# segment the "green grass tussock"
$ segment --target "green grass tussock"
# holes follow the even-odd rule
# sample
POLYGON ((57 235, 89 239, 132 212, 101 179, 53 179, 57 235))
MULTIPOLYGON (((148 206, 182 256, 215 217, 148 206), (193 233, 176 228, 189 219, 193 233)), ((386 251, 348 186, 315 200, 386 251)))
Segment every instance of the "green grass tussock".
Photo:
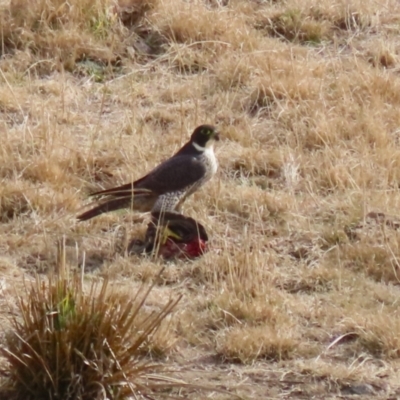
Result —
POLYGON ((39 277, 31 284, 26 283, 25 292, 18 297, 18 307, 21 317, 12 319, 12 330, 7 335, 5 345, 0 348, 1 354, 9 361, 11 373, 6 387, 16 399, 93 399, 103 395, 117 399, 123 399, 129 396, 142 396, 153 391, 157 385, 155 381, 148 381, 149 375, 162 372, 162 365, 146 360, 143 355, 144 348, 152 342, 152 337, 164 318, 168 315, 177 304, 177 300, 172 300, 159 310, 150 313, 145 310, 144 305, 152 287, 143 288, 131 297, 118 294, 111 286, 108 280, 92 282, 87 289, 82 288, 83 283, 77 275, 69 279, 61 274, 47 280, 39 277))

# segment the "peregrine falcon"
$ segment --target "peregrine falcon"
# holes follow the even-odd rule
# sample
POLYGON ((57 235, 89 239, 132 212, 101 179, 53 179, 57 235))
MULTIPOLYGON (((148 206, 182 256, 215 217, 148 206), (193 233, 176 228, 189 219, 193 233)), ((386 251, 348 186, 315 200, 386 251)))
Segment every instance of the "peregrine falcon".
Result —
POLYGON ((97 198, 96 206, 81 214, 77 218, 82 221, 88 220, 103 213, 129 207, 136 211, 157 213, 158 212, 179 212, 183 202, 206 182, 212 178, 217 171, 218 165, 213 148, 215 140, 219 140, 219 135, 215 127, 210 125, 201 125, 195 129, 189 140, 179 151, 156 167, 145 176, 133 182, 116 187, 96 192, 90 195, 97 198))

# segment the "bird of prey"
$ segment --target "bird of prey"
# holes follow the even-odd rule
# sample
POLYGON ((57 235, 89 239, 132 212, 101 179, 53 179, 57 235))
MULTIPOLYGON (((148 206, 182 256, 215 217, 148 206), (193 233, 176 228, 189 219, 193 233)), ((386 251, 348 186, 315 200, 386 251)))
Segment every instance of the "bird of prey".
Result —
POLYGON ((167 259, 177 258, 186 259, 192 259, 200 256, 207 251, 208 236, 204 226, 190 217, 186 217, 181 214, 169 212, 152 213, 152 220, 148 225, 144 241, 135 239, 128 245, 128 253, 143 254, 150 254, 167 259))
POLYGON ((161 163, 145 176, 132 183, 96 192, 90 195, 99 199, 96 206, 76 217, 82 221, 88 220, 103 213, 129 207, 139 212, 174 212, 178 213, 182 204, 188 196, 195 192, 202 185, 213 177, 217 170, 218 166, 213 147, 215 140, 219 140, 219 135, 215 127, 208 125, 201 125, 196 128, 192 134, 189 141, 176 153, 170 158, 161 163))

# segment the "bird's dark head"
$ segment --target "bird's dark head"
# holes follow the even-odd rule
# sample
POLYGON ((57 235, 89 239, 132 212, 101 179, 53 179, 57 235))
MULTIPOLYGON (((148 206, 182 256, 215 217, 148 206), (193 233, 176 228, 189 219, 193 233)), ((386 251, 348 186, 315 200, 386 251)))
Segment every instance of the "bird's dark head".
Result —
POLYGON ((199 146, 204 148, 208 146, 214 142, 214 140, 219 140, 219 134, 217 130, 214 126, 210 125, 202 125, 197 127, 194 131, 191 136, 191 142, 196 144, 199 146))

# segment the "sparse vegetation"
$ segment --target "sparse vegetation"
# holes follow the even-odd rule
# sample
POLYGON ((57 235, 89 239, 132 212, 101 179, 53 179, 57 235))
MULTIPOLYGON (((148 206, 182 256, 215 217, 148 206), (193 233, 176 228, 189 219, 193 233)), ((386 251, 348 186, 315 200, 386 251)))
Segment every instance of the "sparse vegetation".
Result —
MULTIPOLYGON (((296 395, 325 398, 362 393, 375 398, 399 397, 398 369, 400 361, 399 341, 400 223, 400 129, 399 26, 400 6, 396 0, 304 0, 300 1, 184 0, 37 0, 28 2, 0 0, 0 280, 1 306, 0 321, 6 328, 11 315, 20 323, 23 311, 12 304, 25 305, 23 280, 39 272, 44 283, 58 266, 57 243, 65 241, 65 257, 73 271, 83 267, 88 279, 103 278, 124 293, 152 279, 157 279, 146 306, 159 307, 176 292, 184 297, 153 338, 142 355, 146 362, 156 361, 175 370, 173 379, 220 384, 231 393, 209 392, 210 399, 232 399, 232 392, 251 399, 296 395), (197 261, 174 261, 156 278, 163 261, 125 255, 130 239, 144 235, 149 218, 127 212, 107 214, 84 224, 74 220, 90 191, 136 179, 178 149, 195 126, 204 123, 218 124, 222 138, 216 149, 221 168, 217 177, 185 204, 184 212, 204 224, 210 236, 210 251, 197 261)), ((186 398, 199 399, 203 396, 195 389, 185 393, 186 398)), ((37 286, 36 299, 42 299, 44 292, 37 286)), ((7 370, 8 360, 1 358, 1 368, 7 370)))

